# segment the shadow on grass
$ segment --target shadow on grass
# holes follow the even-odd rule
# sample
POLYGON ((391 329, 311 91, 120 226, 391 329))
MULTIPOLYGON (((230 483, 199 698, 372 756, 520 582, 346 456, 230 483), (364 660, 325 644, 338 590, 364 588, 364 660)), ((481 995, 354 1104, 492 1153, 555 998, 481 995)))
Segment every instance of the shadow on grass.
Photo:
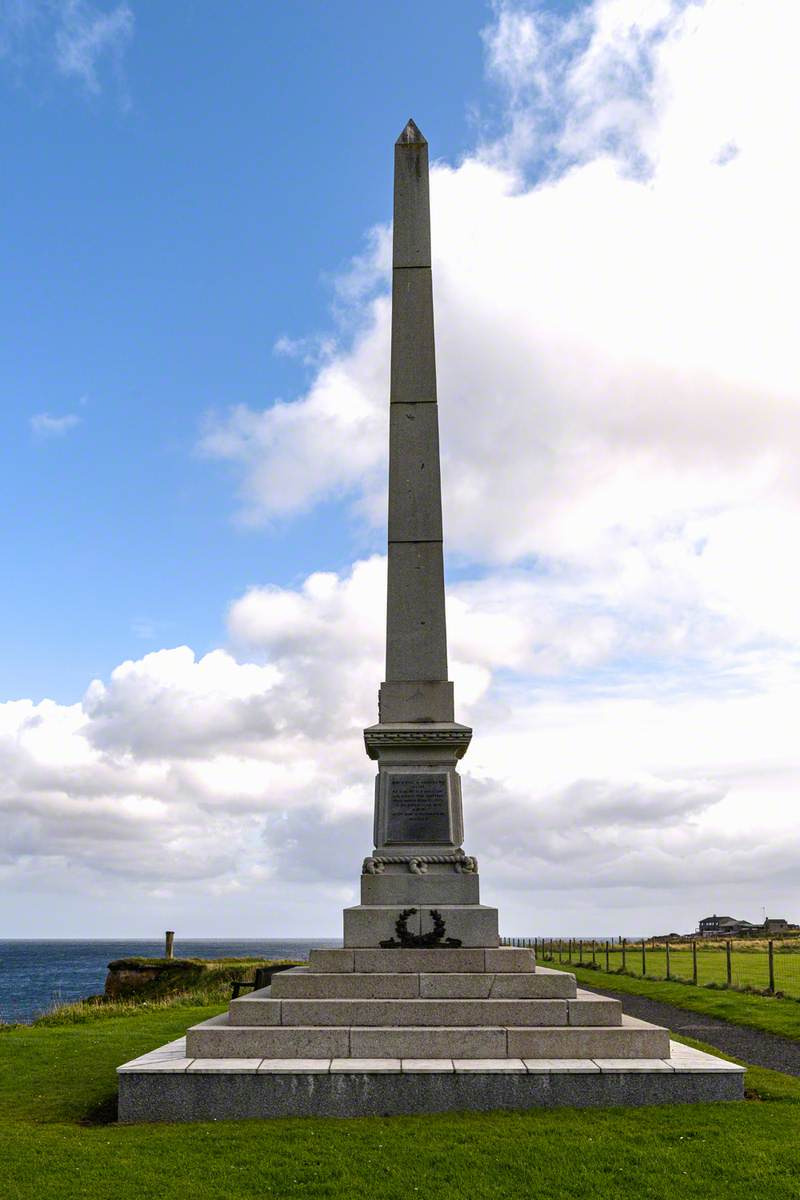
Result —
POLYGON ((118 1099, 116 1093, 112 1093, 91 1107, 86 1112, 77 1122, 78 1126, 87 1127, 103 1126, 117 1123, 118 1117, 118 1099))

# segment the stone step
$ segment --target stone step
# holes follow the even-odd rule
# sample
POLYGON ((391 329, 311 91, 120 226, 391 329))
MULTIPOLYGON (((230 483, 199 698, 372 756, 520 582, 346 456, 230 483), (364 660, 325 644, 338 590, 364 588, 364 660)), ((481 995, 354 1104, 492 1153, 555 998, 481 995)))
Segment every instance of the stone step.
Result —
POLYGON ((304 1026, 450 1026, 501 1025, 505 1026, 568 1025, 567 1000, 341 999, 250 999, 246 997, 232 1002, 230 1008, 230 1024, 241 1026, 265 1025, 304 1026))
POLYGON ((621 1025, 612 1027, 588 1026, 573 1026, 567 1029, 508 1029, 507 1056, 541 1059, 582 1058, 601 1059, 639 1059, 666 1058, 669 1054, 669 1031, 623 1013, 621 1025))
POLYGON ((594 996, 585 992, 576 999, 435 999, 358 998, 276 999, 265 994, 269 989, 231 1001, 228 1022, 234 1026, 428 1026, 510 1026, 617 1025, 621 1023, 621 1006, 618 1001, 594 996))
POLYGON ((188 1030, 186 1054, 190 1058, 261 1058, 286 1059, 343 1058, 446 1058, 625 1059, 666 1058, 669 1054, 669 1031, 624 1015, 620 1026, 490 1027, 484 1026, 462 1027, 371 1027, 231 1026, 225 1014, 188 1030))
POLYGON ((270 995, 274 999, 300 999, 349 998, 382 999, 386 998, 467 999, 573 999, 577 994, 574 976, 559 972, 548 974, 528 972, 506 973, 318 973, 305 968, 295 968, 273 976, 270 995))
POLYGON ((437 973, 532 972, 536 969, 533 949, 494 946, 469 948, 399 949, 352 948, 316 949, 310 950, 309 965, 310 971, 325 973, 411 973, 432 972, 437 973))

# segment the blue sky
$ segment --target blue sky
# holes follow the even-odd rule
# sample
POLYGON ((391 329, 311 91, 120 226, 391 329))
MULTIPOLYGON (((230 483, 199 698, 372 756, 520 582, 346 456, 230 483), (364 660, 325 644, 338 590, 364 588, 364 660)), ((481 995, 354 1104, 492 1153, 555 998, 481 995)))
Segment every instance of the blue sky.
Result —
POLYGON ((800 507, 795 324, 800 177, 792 168, 800 99, 795 58, 800 12, 794 0, 735 6, 727 0, 620 0, 393 3, 145 3, 140 0, 26 0, 0 7, 1 150, 4 166, 0 363, 4 654, 0 663, 0 936, 151 936, 170 926, 185 936, 336 936, 370 844, 373 767, 362 751, 382 675, 392 142, 411 114, 429 138, 450 656, 458 716, 476 730, 463 766, 467 851, 480 857, 484 900, 500 904, 504 934, 602 936, 691 928, 708 911, 800 917, 796 815, 800 630, 800 507))
POLYGON ((432 139, 436 154, 457 161, 473 137, 469 112, 486 98, 479 31, 489 15, 485 3, 445 0, 434 4, 233 4, 221 20, 218 6, 205 2, 133 7, 134 27, 119 59, 97 54, 97 91, 54 65, 55 22, 49 18, 12 40, 0 64, 4 116, 0 136, 6 177, 4 262, 1 291, 2 471, 9 520, 3 522, 2 553, 10 577, 0 602, 7 647, 0 670, 0 695, 75 700, 93 675, 105 676, 118 661, 158 645, 187 642, 202 652, 224 637, 224 608, 248 583, 293 581, 315 568, 342 568, 352 552, 351 528, 335 504, 303 520, 245 532, 232 521, 234 480, 226 469, 194 453, 206 411, 292 398, 306 383, 304 365, 272 351, 277 339, 331 328, 332 280, 363 247, 366 229, 391 215, 391 142, 412 109, 432 139), (63 436, 32 433, 30 420, 40 413, 80 418, 63 436))

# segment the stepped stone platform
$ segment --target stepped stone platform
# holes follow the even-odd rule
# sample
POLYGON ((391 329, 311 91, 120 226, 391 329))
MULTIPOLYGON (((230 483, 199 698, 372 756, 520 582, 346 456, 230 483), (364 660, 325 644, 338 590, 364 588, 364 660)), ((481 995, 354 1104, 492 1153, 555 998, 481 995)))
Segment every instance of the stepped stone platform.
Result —
POLYGON ((188 1029, 186 1037, 119 1067, 119 1115, 121 1122, 281 1116, 390 1114, 568 1105, 591 1106, 741 1099, 744 1068, 671 1042, 667 1030, 622 1014, 619 1002, 579 989, 572 974, 536 966, 531 950, 501 947, 442 949, 352 949, 311 951, 309 965, 274 975, 271 986, 232 1001, 226 1013, 188 1029))

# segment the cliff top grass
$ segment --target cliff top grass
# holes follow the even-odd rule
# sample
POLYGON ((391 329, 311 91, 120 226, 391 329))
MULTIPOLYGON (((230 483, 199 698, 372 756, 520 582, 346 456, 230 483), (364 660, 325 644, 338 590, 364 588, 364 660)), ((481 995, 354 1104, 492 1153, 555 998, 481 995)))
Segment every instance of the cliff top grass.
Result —
MULTIPOLYGON (((253 979, 256 968, 301 965, 290 960, 248 959, 189 959, 179 960, 133 958, 117 960, 108 965, 114 970, 134 971, 138 968, 159 967, 158 977, 138 980, 135 986, 122 986, 118 995, 100 995, 77 1001, 56 1005, 33 1022, 34 1027, 94 1023, 120 1017, 133 1017, 144 1011, 192 1008, 211 1005, 223 1006, 229 1001, 233 982, 253 979)), ((0 1022, 0 1033, 15 1027, 0 1022)))
POLYGON ((202 958, 167 958, 163 957, 131 957, 114 960, 108 964, 110 970, 134 970, 155 968, 164 969, 187 970, 195 968, 205 969, 235 967, 253 968, 274 965, 279 961, 285 962, 290 960, 274 960, 256 957, 200 959, 202 958))

